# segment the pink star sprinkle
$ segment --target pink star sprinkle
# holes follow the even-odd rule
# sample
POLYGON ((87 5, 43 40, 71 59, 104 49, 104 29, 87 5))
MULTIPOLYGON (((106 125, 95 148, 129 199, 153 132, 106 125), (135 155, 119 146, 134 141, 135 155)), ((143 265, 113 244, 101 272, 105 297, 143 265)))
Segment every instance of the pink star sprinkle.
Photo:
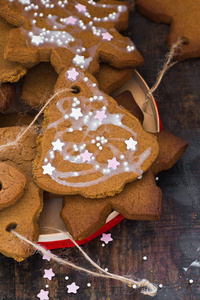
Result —
POLYGON ((100 240, 104 242, 106 243, 104 244, 108 244, 110 241, 114 241, 113 240, 111 237, 111 233, 105 234, 107 233, 103 233, 101 239, 100 240))
POLYGON ((75 293, 73 294, 77 293, 77 291, 79 288, 80 287, 76 285, 74 281, 71 285, 67 285, 68 291, 68 293, 75 293))
POLYGON ((70 25, 74 25, 77 21, 77 19, 72 16, 69 17, 68 17, 65 19, 66 23, 66 24, 70 25))
POLYGON ((96 111, 95 119, 96 118, 101 122, 104 118, 108 118, 107 117, 104 110, 102 111, 98 111, 100 110, 96 111))
POLYGON ((88 161, 92 160, 91 159, 91 156, 94 155, 87 150, 85 150, 85 152, 79 155, 82 157, 83 161, 83 162, 88 161))
POLYGON ((45 291, 42 289, 41 288, 39 295, 38 293, 37 297, 41 299, 39 300, 48 300, 49 299, 48 295, 49 291, 45 291))
POLYGON ((110 160, 108 158, 108 168, 110 168, 114 170, 116 170, 117 166, 121 164, 116 160, 115 156, 114 158, 110 160))
POLYGON ((78 4, 74 7, 80 12, 85 12, 86 10, 86 6, 81 4, 78 4))
POLYGON ((69 81, 70 80, 71 80, 75 81, 77 76, 80 74, 75 70, 77 69, 74 68, 69 69, 67 72, 69 81))
POLYGON ((108 32, 104 32, 106 33, 102 33, 102 36, 103 40, 111 41, 113 38, 113 36, 108 32))
POLYGON ((48 278, 49 280, 53 279, 51 278, 55 276, 55 272, 54 274, 51 267, 50 269, 46 269, 44 270, 45 274, 44 274, 43 278, 48 278))
MULTIPOLYGON (((42 259, 45 260, 50 261, 51 259, 48 255, 44 254, 43 255, 42 259)), ((50 251, 47 252, 52 253, 50 251)))

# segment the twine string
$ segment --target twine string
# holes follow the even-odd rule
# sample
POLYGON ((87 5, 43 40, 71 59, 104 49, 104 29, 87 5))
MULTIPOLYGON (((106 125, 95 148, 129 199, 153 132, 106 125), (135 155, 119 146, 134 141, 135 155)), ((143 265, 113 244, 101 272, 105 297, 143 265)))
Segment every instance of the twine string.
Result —
POLYGON ((89 274, 94 276, 108 279, 112 279, 120 281, 128 285, 136 286, 138 288, 142 288, 141 293, 151 296, 155 296, 157 292, 157 287, 153 284, 148 281, 149 280, 144 279, 137 281, 130 278, 114 274, 104 270, 98 265, 88 256, 68 233, 64 232, 63 232, 74 244, 81 252, 83 255, 99 272, 92 271, 79 266, 61 258, 43 248, 43 247, 29 240, 14 230, 10 231, 17 237, 21 240, 32 246, 41 253, 46 255, 48 256, 53 260, 62 265, 68 266, 79 271, 82 271, 89 274))
POLYGON ((73 89, 65 88, 66 89, 61 89, 57 91, 54 95, 53 94, 39 111, 30 124, 18 135, 14 141, 6 143, 6 144, 0 146, 0 151, 7 147, 8 147, 12 146, 17 145, 20 140, 30 129, 38 119, 42 113, 43 113, 45 109, 50 103, 54 98, 62 93, 67 92, 71 92, 75 91, 73 89))
POLYGON ((181 38, 177 40, 177 42, 173 44, 170 50, 166 55, 166 57, 164 61, 164 64, 160 71, 158 73, 157 78, 154 84, 151 89, 150 89, 146 95, 144 105, 143 103, 143 108, 144 112, 149 113, 147 114, 153 115, 152 110, 152 106, 151 108, 150 106, 151 110, 149 110, 149 104, 151 104, 150 98, 151 99, 153 95, 153 94, 160 84, 167 70, 171 68, 173 66, 178 63, 178 61, 172 62, 172 61, 177 49, 181 47, 181 46, 184 42, 183 38, 181 38))

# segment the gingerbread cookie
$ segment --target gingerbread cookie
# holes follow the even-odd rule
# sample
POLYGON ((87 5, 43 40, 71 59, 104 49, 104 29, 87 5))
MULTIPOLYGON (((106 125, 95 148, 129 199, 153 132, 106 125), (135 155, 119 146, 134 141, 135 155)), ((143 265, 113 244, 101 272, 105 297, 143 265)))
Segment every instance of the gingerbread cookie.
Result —
POLYGON ((97 80, 99 87, 99 89, 109 95, 125 84, 132 76, 135 70, 134 68, 130 68, 118 69, 111 66, 109 64, 101 63, 100 66, 99 72, 94 76, 97 80))
POLYGON ((13 105, 15 98, 15 89, 12 84, 8 83, 4 83, 0 85, 0 112, 3 112, 9 109, 13 105))
MULTIPOLYGON (((125 91, 123 92, 114 98, 117 102, 120 106, 121 105, 128 110, 142 123, 143 123, 144 116, 143 113, 140 108, 137 104, 130 91, 125 91)), ((57 195, 46 192, 45 194, 47 194, 47 198, 59 198, 59 195, 57 195)), ((101 218, 101 215, 100 216, 101 218)))
POLYGON ((0 210, 10 206, 20 199, 24 193, 27 182, 27 179, 25 175, 20 171, 13 166, 9 165, 8 163, 4 163, 0 162, 0 210))
POLYGON ((34 163, 33 172, 36 183, 43 189, 56 194, 80 194, 86 197, 93 198, 97 198, 114 195, 122 190, 125 183, 133 181, 150 167, 155 160, 158 154, 159 148, 155 138, 143 130, 138 120, 130 113, 123 108, 118 106, 115 100, 105 94, 98 89, 96 80, 92 75, 77 68, 73 67, 63 71, 59 77, 55 89, 57 93, 62 89, 61 94, 56 97, 45 111, 42 132, 38 140, 38 153, 34 163))
POLYGON ((32 107, 38 109, 45 104, 48 99, 52 96, 54 91, 54 87, 58 77, 58 75, 53 68, 50 63, 40 63, 40 64, 28 70, 24 80, 22 92, 21 100, 32 107))
POLYGON ((108 216, 112 211, 113 209, 123 214, 124 218, 135 220, 146 220, 155 221, 159 219, 161 214, 161 208, 162 192, 156 185, 154 177, 150 171, 147 171, 141 179, 127 184, 121 193, 117 194, 113 197, 109 197, 102 199, 87 199, 79 195, 71 196, 64 196, 63 203, 63 208, 60 215, 67 228, 70 233, 77 241, 87 237, 97 231, 104 225, 108 216))
POLYGON ((80 2, 72 0, 64 1, 51 0, 47 3, 41 0, 27 1, 20 1, 0 0, 0 15, 13 25, 18 27, 11 30, 8 43, 5 52, 5 58, 16 62, 37 64, 42 61, 50 61, 58 74, 65 68, 71 65, 75 65, 88 70, 91 73, 95 74, 99 68, 99 62, 105 62, 117 68, 135 67, 143 63, 143 59, 133 43, 130 39, 121 35, 118 31, 122 31, 128 27, 128 9, 125 2, 101 0, 97 2, 93 1, 80 0, 80 2))
POLYGON ((156 0, 136 0, 136 6, 139 11, 144 15, 153 21, 166 23, 171 25, 170 28, 170 32, 167 38, 169 48, 180 39, 183 39, 183 45, 177 51, 175 59, 179 60, 183 60, 189 58, 200 57, 200 22, 199 11, 200 5, 199 0, 191 0, 187 1, 177 0, 164 0, 160 1, 156 0))
POLYGON ((159 144, 159 154, 156 160, 152 166, 151 169, 154 175, 164 170, 167 170, 171 168, 179 159, 184 153, 186 150, 188 146, 188 142, 180 138, 175 136, 169 132, 165 130, 162 130, 162 131, 158 133, 154 133, 154 134, 157 138, 157 140, 159 144))
MULTIPOLYGON (((23 86, 21 100, 27 104, 37 109, 41 106, 45 104, 48 99, 53 95, 55 83, 56 83, 58 76, 54 69, 50 63, 42 63, 29 70, 26 75, 23 86)), ((108 94, 113 92, 120 87, 132 76, 134 72, 134 68, 117 69, 107 64, 100 63, 99 73, 95 76, 97 80, 99 85, 99 89, 108 94)))
POLYGON ((8 41, 10 32, 13 27, 12 25, 8 24, 5 20, 0 17, 0 67, 1 65, 0 72, 0 82, 16 82, 23 76, 24 76, 26 72, 26 68, 19 63, 10 61, 4 58, 4 50, 8 41))
POLYGON ((103 199, 87 199, 79 195, 72 195, 70 196, 64 196, 63 201, 63 208, 60 215, 62 220, 66 224, 67 230, 76 240, 80 240, 87 237, 95 232, 101 228, 106 222, 107 217, 112 211, 112 207, 107 198, 103 199))
POLYGON ((92 234, 101 228, 105 223, 106 219, 112 210, 115 210, 123 215, 125 218, 135 220, 146 220, 155 221, 159 219, 161 214, 161 206, 162 192, 156 185, 154 175, 163 170, 171 168, 183 154, 187 147, 188 143, 185 141, 173 135, 167 131, 162 131, 155 134, 157 136, 160 150, 158 158, 147 172, 139 179, 131 183, 127 184, 121 193, 117 194, 113 197, 108 197, 104 199, 86 199, 81 196, 64 196, 63 204, 63 208, 61 212, 61 217, 67 227, 67 229, 75 239, 80 240, 92 234))
MULTIPOLYGON (((39 234, 38 219, 43 206, 42 195, 42 191, 34 184, 32 176, 32 162, 36 154, 36 137, 38 133, 38 128, 33 127, 22 137, 18 145, 10 145, 0 150, 0 169, 1 171, 3 161, 11 167, 17 170, 26 176, 27 180, 27 185, 23 195, 22 195, 20 199, 11 206, 0 211, 0 233, 1 237, 0 242, 0 252, 8 257, 12 257, 18 261, 21 261, 30 255, 34 249, 20 240, 12 234, 11 230, 14 229, 20 234, 32 241, 37 241, 39 234)), ((10 127, 8 128, 0 128, 0 145, 4 145, 15 140, 19 133, 25 128, 21 127, 10 127)), ((15 173, 13 180, 18 181, 18 173, 15 173)), ((13 196, 10 192, 9 193, 10 200, 13 196)), ((12 189, 11 185, 9 188, 12 189)))

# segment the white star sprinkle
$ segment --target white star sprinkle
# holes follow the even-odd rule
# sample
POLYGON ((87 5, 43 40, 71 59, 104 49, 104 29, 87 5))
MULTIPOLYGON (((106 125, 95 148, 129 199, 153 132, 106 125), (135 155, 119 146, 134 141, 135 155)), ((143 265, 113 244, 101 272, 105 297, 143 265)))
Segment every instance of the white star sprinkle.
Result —
POLYGON ((71 112, 70 116, 75 118, 76 120, 80 119, 78 118, 83 116, 83 115, 81 111, 81 108, 72 108, 72 112, 71 112))
POLYGON ((73 58, 73 62, 77 65, 80 65, 85 63, 85 57, 83 56, 77 55, 73 58))
POLYGON ((133 140, 132 136, 131 138, 128 139, 130 140, 125 140, 126 146, 127 144, 127 149, 130 150, 128 149, 135 151, 136 149, 137 141, 133 140))
POLYGON ((39 36, 34 35, 31 40, 33 44, 34 44, 38 46, 40 44, 44 43, 43 39, 39 36))
POLYGON ((58 139, 54 142, 52 142, 53 148, 54 151, 59 150, 57 151, 62 151, 62 147, 66 144, 60 141, 62 140, 58 139))
POLYGON ((52 173, 55 169, 56 168, 52 166, 51 163, 46 164, 48 165, 42 166, 42 167, 44 171, 43 172, 44 176, 46 174, 52 175, 52 173))

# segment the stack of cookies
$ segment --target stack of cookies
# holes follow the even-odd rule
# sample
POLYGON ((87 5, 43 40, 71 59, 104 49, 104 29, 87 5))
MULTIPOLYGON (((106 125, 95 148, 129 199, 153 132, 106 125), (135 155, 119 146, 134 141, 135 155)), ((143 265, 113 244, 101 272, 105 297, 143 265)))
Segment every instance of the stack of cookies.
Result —
POLYGON ((32 117, 16 114, 0 116, 0 180, 1 184, 0 195, 0 252, 19 261, 30 255, 34 251, 11 234, 13 229, 30 240, 37 241, 39 234, 38 223, 43 204, 42 195, 44 191, 63 196, 63 208, 60 215, 74 239, 83 239, 103 226, 108 215, 115 209, 126 218, 136 220, 158 220, 161 213, 161 190, 156 186, 154 177, 158 172, 170 168, 182 155, 187 147, 187 142, 165 131, 154 134, 147 133, 142 127, 143 115, 130 93, 126 92, 115 99, 108 95, 127 81, 133 74, 135 68, 143 63, 143 59, 131 40, 119 33, 128 27, 128 8, 125 3, 111 0, 87 1, 64 0, 60 1, 50 0, 0 0, 0 27, 2 32, 0 40, 1 45, 0 60, 1 66, 0 79, 2 83, 2 111, 10 109, 14 96, 12 83, 17 82, 21 89, 20 96, 22 101, 31 108, 39 109, 48 102, 41 125, 31 126, 27 131, 25 126, 31 122, 32 117), (15 126, 21 122, 22 126, 15 126), (4 83, 7 88, 3 90, 4 83))

